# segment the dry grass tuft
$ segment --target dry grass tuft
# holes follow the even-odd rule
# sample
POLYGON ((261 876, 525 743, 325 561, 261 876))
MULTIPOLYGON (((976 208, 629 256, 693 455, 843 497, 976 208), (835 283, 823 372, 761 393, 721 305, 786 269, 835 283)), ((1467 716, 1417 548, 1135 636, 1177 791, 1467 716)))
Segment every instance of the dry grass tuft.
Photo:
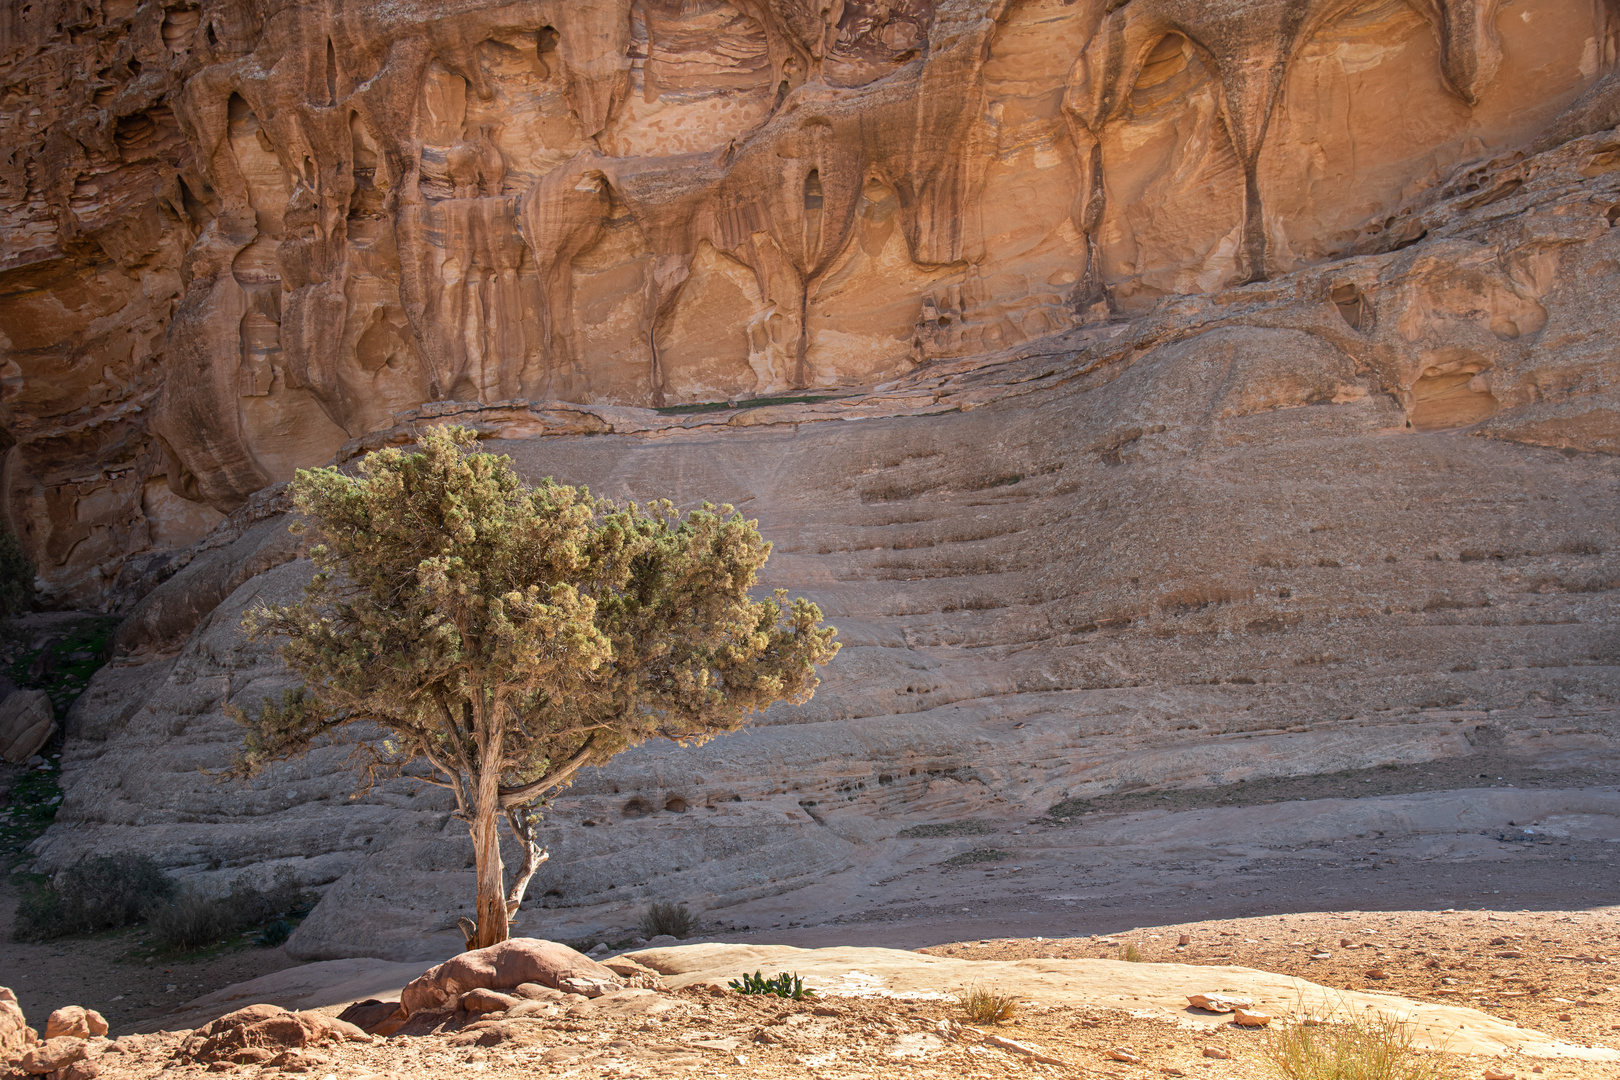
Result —
POLYGON ((1448 1075, 1439 1059, 1414 1048, 1411 1025, 1385 1013, 1368 1010, 1359 1016, 1352 1014, 1348 1020, 1311 1026, 1294 1024, 1269 1029, 1263 1040, 1260 1052, 1275 1074, 1289 1080, 1443 1080, 1448 1075))
POLYGON ((1144 962, 1146 958, 1136 943, 1128 943, 1120 952, 1119 959, 1130 962, 1144 962))
POLYGON ((999 1024, 1013 1020, 1021 1000, 1016 996, 983 986, 973 986, 957 993, 956 999, 970 1023, 999 1024))

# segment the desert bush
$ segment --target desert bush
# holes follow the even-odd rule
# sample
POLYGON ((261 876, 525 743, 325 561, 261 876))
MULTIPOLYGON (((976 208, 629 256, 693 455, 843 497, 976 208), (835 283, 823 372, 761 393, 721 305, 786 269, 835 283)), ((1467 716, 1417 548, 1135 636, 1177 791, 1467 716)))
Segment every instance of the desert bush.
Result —
POLYGON ((941 866, 952 868, 986 862, 999 861, 1012 857, 1013 853, 1005 850, 987 848, 978 849, 957 855, 944 861, 941 866))
POLYGON ((639 929, 643 937, 650 938, 663 934, 685 939, 697 931, 698 921, 684 903, 654 902, 639 923, 639 929))
POLYGON ((57 876, 56 880, 23 896, 14 918, 14 940, 37 940, 102 930, 141 921, 148 909, 174 895, 175 884, 150 856, 122 853, 117 855, 86 857, 57 876))
POLYGON ((999 1024, 1012 1020, 1021 1001, 1017 996, 1001 992, 987 986, 973 986, 956 994, 956 1001, 970 1022, 988 1024, 999 1024))
POLYGON ((259 947, 266 948, 275 948, 284 943, 290 936, 296 924, 286 919, 279 919, 270 922, 254 937, 254 944, 259 947))
POLYGON ((991 823, 980 820, 969 819, 963 821, 917 825, 903 829, 896 834, 898 838, 927 838, 966 835, 984 835, 997 831, 991 823))
POLYGON ((1137 943, 1129 943, 1119 952, 1119 959, 1124 961, 1133 962, 1144 962, 1145 958, 1137 943))
POLYGON ((728 984, 733 990, 746 995, 771 995, 794 1000, 802 1000, 814 996, 814 991, 804 986, 802 978, 795 974, 784 972, 772 978, 764 978, 761 972, 757 971, 751 975, 745 974, 738 980, 731 980, 728 984))
POLYGON ((34 601, 35 568, 16 536, 8 531, 0 531, 0 617, 12 617, 31 611, 34 601))
POLYGON ((1414 1047, 1412 1026, 1391 1015, 1370 1010, 1360 1015, 1349 1009, 1342 1010, 1350 1017, 1342 1022, 1315 1025, 1293 1024, 1268 1030, 1261 1045, 1261 1055, 1275 1074, 1288 1080, 1442 1080, 1447 1075, 1438 1057, 1426 1055, 1414 1047))
POLYGON ((268 888, 260 888, 244 876, 237 879, 228 891, 220 892, 197 886, 185 888, 169 903, 154 907, 148 913, 150 937, 158 946, 169 951, 183 952, 215 944, 248 928, 267 923, 286 922, 286 932, 276 941, 270 927, 260 934, 256 943, 271 947, 285 940, 293 928, 288 916, 300 916, 307 911, 312 899, 292 878, 289 872, 281 871, 268 888))

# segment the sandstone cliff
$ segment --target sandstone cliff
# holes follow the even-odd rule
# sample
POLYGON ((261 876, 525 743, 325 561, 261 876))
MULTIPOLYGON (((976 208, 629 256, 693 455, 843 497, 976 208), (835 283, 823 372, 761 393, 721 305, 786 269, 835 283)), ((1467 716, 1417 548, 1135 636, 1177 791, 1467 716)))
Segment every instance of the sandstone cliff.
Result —
POLYGON ((623 495, 732 500, 778 541, 772 578, 820 601, 847 644, 813 705, 695 755, 650 747, 581 782, 553 820, 546 903, 613 908, 649 895, 745 899, 860 860, 908 821, 1041 810, 1063 795, 1442 756, 1556 729, 1614 738, 1620 250, 1620 10, 1606 0, 1433 1, 1031 0, 533 0, 523 3, 36 2, 0 15, 6 161, 0 176, 5 508, 60 602, 129 608, 121 651, 70 714, 63 816, 39 848, 47 867, 104 844, 148 849, 198 874, 278 860, 338 889, 296 939, 310 955, 408 952, 423 928, 452 925, 466 854, 456 823, 409 782, 351 801, 339 748, 236 792, 199 776, 236 738, 221 706, 277 690, 287 676, 234 630, 244 605, 297 587, 304 572, 273 489, 295 469, 410 437, 412 425, 452 417, 477 424, 524 469, 623 495), (828 400, 681 414, 678 405, 816 393, 828 400), (394 915, 354 927, 355 903, 394 915))

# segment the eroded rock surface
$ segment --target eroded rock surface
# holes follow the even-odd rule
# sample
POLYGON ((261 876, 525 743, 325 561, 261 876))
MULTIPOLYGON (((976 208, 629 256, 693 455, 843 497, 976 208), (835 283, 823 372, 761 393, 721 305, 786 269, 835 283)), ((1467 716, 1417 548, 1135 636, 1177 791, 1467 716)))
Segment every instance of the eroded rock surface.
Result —
POLYGON ((540 906, 613 912, 665 895, 719 905, 771 895, 856 865, 908 823, 1038 813, 1064 797, 1453 757, 1499 747, 1548 764, 1615 753, 1616 366, 1620 277, 1620 17, 1609 0, 1454 2, 932 0, 816 5, 789 0, 290 5, 52 0, 7 13, 0 210, 6 510, 57 600, 131 610, 110 663, 68 714, 59 823, 35 849, 48 870, 101 847, 141 850, 199 878, 284 866, 331 890, 291 946, 305 956, 434 956, 467 888, 466 839, 444 802, 406 778, 357 795, 338 746, 233 789, 210 779, 239 737, 223 709, 281 692, 289 676, 236 628, 249 604, 295 596, 307 575, 277 487, 297 468, 408 440, 422 423, 471 422, 531 478, 551 475, 617 496, 735 502, 777 543, 769 581, 813 596, 846 643, 812 705, 696 751, 645 747, 582 779, 548 818, 553 856, 530 892, 540 906), (828 400, 676 414, 668 407, 809 393, 828 400))
MULTIPOLYGON (((43 0, 9 12, 0 57, 6 80, 0 196, 0 335, 5 353, 6 508, 59 602, 127 605, 176 568, 174 555, 255 492, 425 402, 527 400, 656 405, 863 386, 1190 295, 1419 240, 1435 202, 1519 210, 1531 173, 1514 168, 1517 149, 1614 126, 1616 14, 1608 0, 1325 2, 938 0, 820 5, 797 0, 385 4, 370 0, 267 8, 235 0, 43 0)), ((1597 182, 1592 207, 1561 206, 1561 235, 1504 251, 1435 248, 1417 262, 1440 271, 1402 333, 1401 370, 1379 373, 1419 426, 1461 426, 1522 405, 1516 428, 1564 438, 1533 406, 1603 391, 1591 361, 1543 382, 1503 377, 1500 343, 1544 340, 1545 297, 1566 279, 1558 252, 1613 221, 1597 182), (1454 341, 1443 326, 1454 317, 1479 329, 1454 341)), ((1357 262, 1329 287, 1352 332, 1372 329, 1357 262)), ((1616 168, 1606 143, 1583 166, 1595 181, 1616 168)), ((1613 420, 1592 416, 1586 437, 1613 438, 1613 420)))

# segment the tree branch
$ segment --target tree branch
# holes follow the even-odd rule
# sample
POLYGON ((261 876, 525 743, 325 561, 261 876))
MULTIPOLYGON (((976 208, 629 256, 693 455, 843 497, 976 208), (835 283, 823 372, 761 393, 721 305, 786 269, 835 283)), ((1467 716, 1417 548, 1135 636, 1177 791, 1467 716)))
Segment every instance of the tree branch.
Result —
POLYGON ((515 787, 499 789, 501 807, 505 809, 519 806, 562 784, 575 772, 589 762, 595 736, 591 735, 560 768, 533 782, 515 787))
POLYGON ((532 815, 526 810, 514 807, 506 810, 506 817, 514 835, 524 847, 524 860, 506 897, 508 920, 512 921, 521 904, 530 881, 542 863, 549 859, 549 852, 540 846, 534 836, 532 815))

